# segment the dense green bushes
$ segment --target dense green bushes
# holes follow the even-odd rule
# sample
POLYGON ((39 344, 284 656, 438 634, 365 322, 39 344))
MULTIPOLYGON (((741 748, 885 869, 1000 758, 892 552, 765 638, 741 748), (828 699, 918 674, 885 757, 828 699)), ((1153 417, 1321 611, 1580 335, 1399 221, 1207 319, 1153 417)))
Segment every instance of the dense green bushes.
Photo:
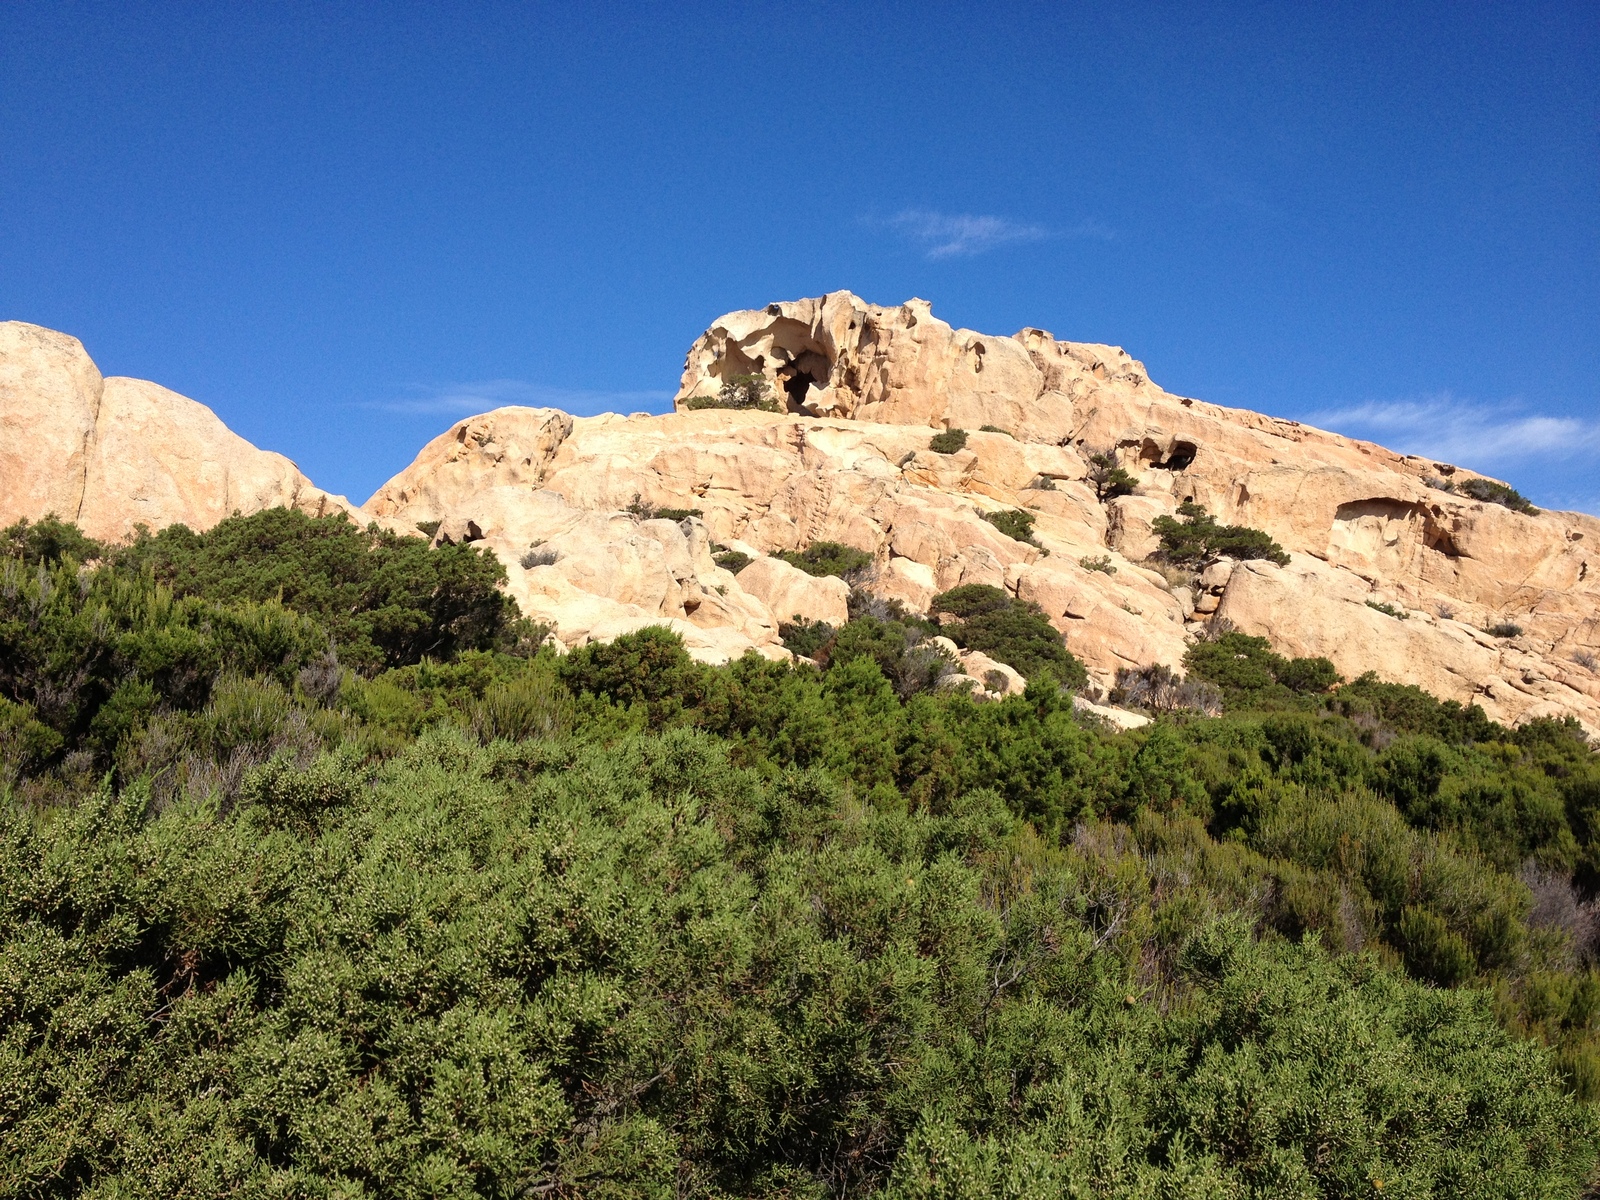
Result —
POLYGON ((459 1195, 1574 1196, 1592 1179, 1599 1091, 1600 762, 1572 723, 1536 722, 1513 732, 1422 692, 1366 677, 1335 689, 1323 660, 1288 660, 1236 633, 1196 648, 1187 667, 1227 695, 1223 717, 1171 716, 1130 734, 1102 730, 1036 665, 1026 695, 989 703, 933 685, 928 635, 958 629, 1049 658, 1027 607, 977 588, 941 596, 939 626, 859 593, 812 669, 748 658, 706 668, 662 629, 557 656, 476 649, 365 674, 340 666, 318 621, 276 602, 173 593, 125 563, 79 572, 70 536, 20 533, 0 586, 0 1160, 0 1192, 30 1195, 459 1195))
POLYGON ((315 519, 295 510, 279 508, 226 520, 201 535, 179 524, 137 540, 114 556, 119 569, 133 574, 146 569, 178 595, 202 595, 220 602, 273 600, 318 620, 337 642, 344 662, 369 667, 407 665, 427 656, 442 658, 467 649, 486 649, 511 633, 514 607, 499 589, 506 572, 495 558, 468 545, 447 545, 432 549, 421 539, 392 534, 373 526, 363 531, 341 513, 315 519))
POLYGON ((854 547, 837 542, 821 541, 811 543, 802 550, 777 552, 773 556, 813 576, 836 576, 850 580, 859 579, 872 564, 872 555, 854 547))
POLYGON ((1028 679, 1042 672, 1049 672, 1060 684, 1076 689, 1086 685, 1088 675, 1081 661, 1067 650, 1060 636, 1036 604, 1016 599, 1000 588, 970 583, 935 596, 930 611, 941 618, 940 629, 963 648, 979 651, 1011 666, 1028 679))
POLYGON ((1306 706, 1308 698, 1327 693, 1341 679, 1330 660, 1320 657, 1288 659, 1273 652, 1266 638, 1248 636, 1231 630, 1195 644, 1186 652, 1184 664, 1189 674, 1219 687, 1225 707, 1231 710, 1266 709, 1306 706))

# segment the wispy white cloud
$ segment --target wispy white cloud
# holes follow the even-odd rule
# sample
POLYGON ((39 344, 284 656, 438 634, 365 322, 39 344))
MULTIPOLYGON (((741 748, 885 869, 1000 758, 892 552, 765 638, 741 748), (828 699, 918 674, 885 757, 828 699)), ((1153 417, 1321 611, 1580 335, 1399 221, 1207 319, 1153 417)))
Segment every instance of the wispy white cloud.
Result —
POLYGON ((674 392, 661 390, 614 391, 556 388, 513 379, 498 379, 431 386, 414 385, 403 390, 406 394, 392 398, 362 403, 361 407, 396 413, 419 415, 470 415, 505 406, 553 407, 579 413, 658 410, 673 398, 674 392))
POLYGON ((991 215, 949 214, 927 209, 906 209, 886 218, 868 218, 866 223, 893 231, 924 248, 925 256, 932 260, 977 255, 1004 245, 1038 241, 1057 236, 1084 237, 1107 240, 1115 236, 1112 231, 1094 220, 1087 220, 1068 230, 1054 231, 1044 226, 991 215))
POLYGON ((1493 405, 1459 399, 1447 392, 1421 398, 1366 402, 1358 405, 1307 414, 1312 424, 1383 443, 1391 448, 1477 469, 1570 459, 1600 450, 1600 421, 1568 416, 1553 416, 1529 412, 1518 402, 1493 405))

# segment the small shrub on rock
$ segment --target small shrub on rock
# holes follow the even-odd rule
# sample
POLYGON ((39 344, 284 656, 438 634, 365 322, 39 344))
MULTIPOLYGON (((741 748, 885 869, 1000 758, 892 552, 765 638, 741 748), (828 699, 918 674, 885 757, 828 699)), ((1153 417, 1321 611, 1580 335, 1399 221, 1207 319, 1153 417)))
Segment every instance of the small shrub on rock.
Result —
POLYGON ((1033 531, 1036 519, 1033 514, 1021 510, 1009 509, 996 512, 982 514, 983 519, 1009 538, 1042 549, 1034 537, 1033 531))
POLYGON ((1009 666, 1029 680, 1046 671, 1064 686, 1080 690, 1088 681, 1086 667, 1066 647, 1063 638, 1036 603, 1019 600, 998 587, 968 583, 934 597, 929 613, 938 616, 941 631, 963 649, 977 650, 1009 666))
POLYGON ((1097 500, 1104 502, 1115 497, 1132 494, 1137 485, 1137 479, 1119 465, 1111 451, 1090 453, 1088 460, 1089 468, 1086 480, 1095 492, 1097 500))
POLYGON ((692 517, 703 517, 702 509, 692 508, 658 507, 643 501, 639 493, 635 493, 633 499, 624 511, 642 520, 663 519, 676 522, 692 517))
POLYGON ((1409 613, 1404 610, 1386 602, 1366 600, 1366 606, 1392 618, 1400 620, 1409 620, 1409 613))
POLYGON ((689 410, 717 409, 752 410, 780 413, 785 410, 771 394, 770 383, 761 375, 747 374, 735 376, 725 382, 716 396, 697 396, 689 398, 684 402, 684 407, 689 410))
POLYGON ((933 452, 941 454, 954 454, 965 447, 969 436, 964 429, 949 429, 936 435, 931 439, 929 447, 933 452))
POLYGON ((1498 638, 1512 638, 1521 636, 1524 631, 1521 626, 1510 622, 1502 622, 1491 625, 1486 631, 1492 636, 1498 638))
POLYGON ((749 555, 741 551, 724 549, 713 554, 713 560, 716 565, 736 575, 753 560, 749 555))
POLYGON ((553 549, 534 546, 524 553, 519 560, 521 566, 525 569, 532 569, 536 567, 554 564, 558 558, 558 553, 553 549))
POLYGON ((1173 563, 1198 562, 1225 556, 1241 560, 1261 559, 1283 566, 1289 562, 1289 555, 1264 531, 1247 527, 1221 524, 1197 503, 1186 501, 1178 509, 1179 519, 1165 515, 1155 518, 1151 527, 1161 540, 1161 554, 1173 563))
POLYGON ((830 541, 811 542, 804 550, 780 552, 772 555, 813 576, 837 576, 849 582, 860 578, 871 568, 872 554, 844 544, 830 541))
POLYGON ((1079 563, 1084 570, 1112 575, 1118 570, 1107 555, 1081 557, 1079 563))
POLYGON ((1513 488, 1503 483, 1485 478, 1469 478, 1458 483, 1454 489, 1455 493, 1481 502, 1497 504, 1527 515, 1538 515, 1540 510, 1513 488))

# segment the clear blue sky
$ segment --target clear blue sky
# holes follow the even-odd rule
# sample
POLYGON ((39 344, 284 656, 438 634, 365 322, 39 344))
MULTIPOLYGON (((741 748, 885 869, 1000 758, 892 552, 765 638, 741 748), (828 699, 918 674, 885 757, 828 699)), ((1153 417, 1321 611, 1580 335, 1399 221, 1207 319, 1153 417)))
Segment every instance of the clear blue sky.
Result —
POLYGON ((1062 337, 1123 344, 1171 391, 1304 419, 1497 472, 1547 506, 1600 507, 1600 14, 1588 4, 981 5, 197 5, 9 3, 0 37, 0 313, 79 335, 106 373, 147 377, 207 403, 252 442, 287 453, 319 484, 362 500, 456 416, 504 402, 556 402, 577 411, 664 409, 691 340, 720 312, 848 287, 877 304, 924 296, 946 320, 997 334, 1036 324, 1062 337))

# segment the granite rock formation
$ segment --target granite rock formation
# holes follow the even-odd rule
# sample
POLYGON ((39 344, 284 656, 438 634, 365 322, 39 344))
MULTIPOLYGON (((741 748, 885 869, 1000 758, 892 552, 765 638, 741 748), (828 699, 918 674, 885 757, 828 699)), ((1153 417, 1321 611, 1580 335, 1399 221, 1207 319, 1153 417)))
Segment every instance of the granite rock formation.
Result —
MULTIPOLYGON (((1523 513, 1448 490, 1477 474, 1291 422, 1171 394, 1152 382, 1141 364, 1116 347, 1060 341, 1036 328, 1001 338, 949 327, 920 300, 885 308, 839 293, 723 316, 690 348, 674 414, 577 418, 553 409, 502 408, 455 423, 367 502, 357 516, 493 549, 507 566, 512 594, 566 646, 668 622, 699 657, 717 661, 749 650, 784 658, 777 626, 792 619, 841 621, 848 589, 840 580, 816 579, 766 556, 826 539, 871 553, 870 589, 922 610, 935 594, 964 582, 988 583, 1040 604, 1102 685, 1121 667, 1180 663, 1187 645, 1223 620, 1291 655, 1326 654, 1348 678, 1367 670, 1484 708, 1502 722, 1570 714, 1600 733, 1600 576, 1591 576, 1600 520, 1580 513, 1523 513), (1289 552, 1289 564, 1220 561, 1192 574, 1153 561, 1152 521, 1191 499, 1224 521, 1265 530, 1289 552), (763 378, 779 412, 689 406, 752 374, 763 378), (1089 459, 1108 454, 1136 479, 1133 494, 1097 499, 1089 459), (1032 542, 1014 541, 986 519, 1013 509, 1034 516, 1032 542), (967 430, 966 444, 951 454, 930 449, 937 432, 967 430), (719 550, 741 551, 755 561, 736 575, 717 563, 719 550)), ((316 512, 349 506, 313 486, 283 457, 253 449, 201 406, 150 384, 101 377, 75 339, 13 322, 0 330, 0 519, 56 511, 103 538, 179 520, 203 528, 229 513, 288 503, 316 512)))
POLYGON ((78 339, 30 324, 0 321, 0 522, 53 514, 75 522, 94 538, 118 540, 142 524, 154 530, 176 522, 205 530, 230 514, 284 505, 317 514, 338 509, 356 513, 350 502, 317 489, 285 456, 258 449, 228 429, 208 407, 149 382, 119 377, 103 378, 78 339))

